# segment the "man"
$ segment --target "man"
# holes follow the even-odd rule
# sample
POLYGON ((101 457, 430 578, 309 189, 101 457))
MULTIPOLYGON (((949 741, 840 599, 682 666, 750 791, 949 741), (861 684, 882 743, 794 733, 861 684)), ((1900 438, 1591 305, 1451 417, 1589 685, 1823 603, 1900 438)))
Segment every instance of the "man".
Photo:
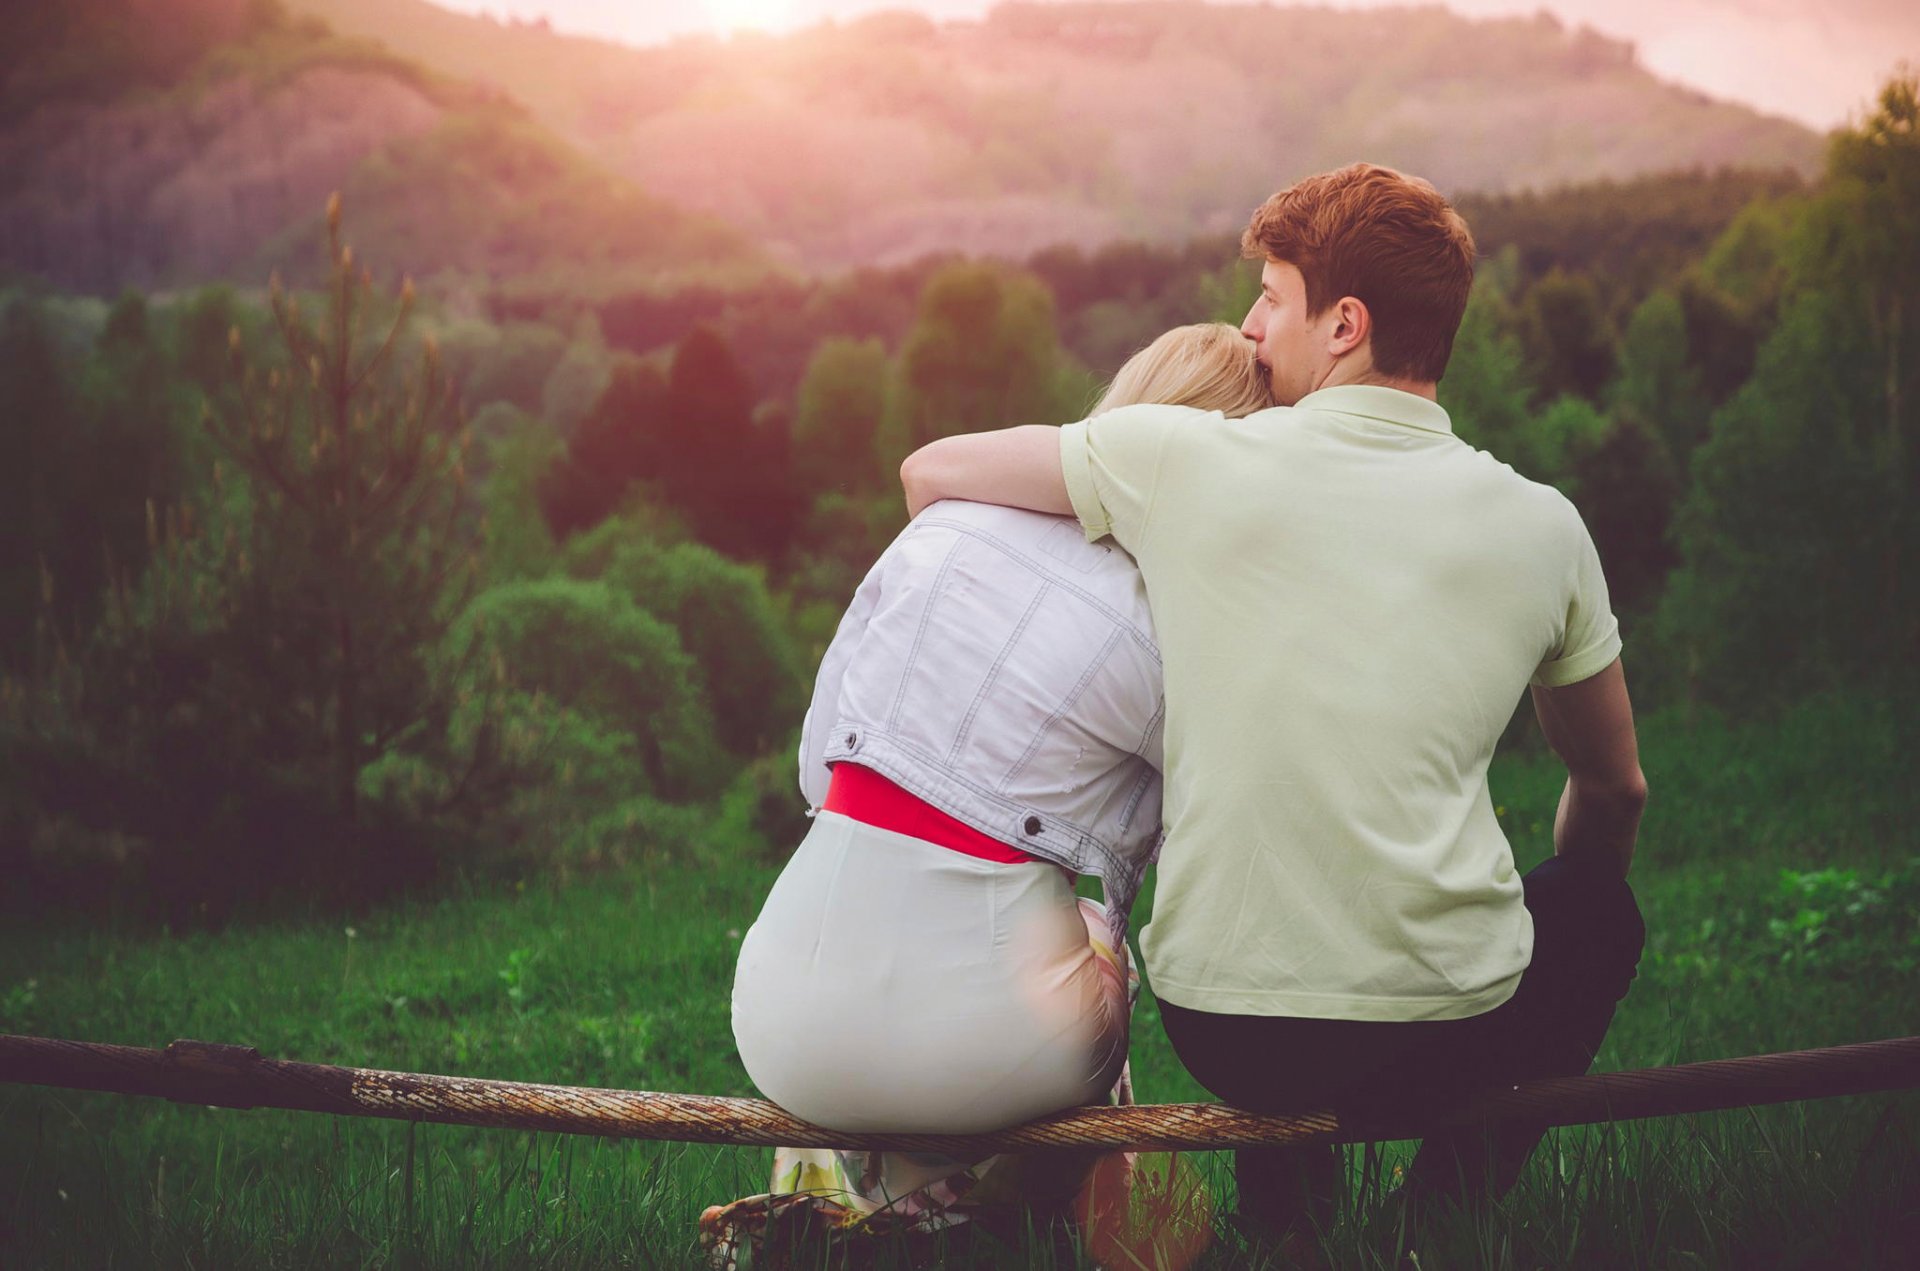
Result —
MULTIPOLYGON (((1626 877, 1646 791, 1606 588, 1590 537, 1569 501, 1458 440, 1436 393, 1471 286, 1475 248, 1464 222, 1430 185, 1377 166, 1356 165, 1297 183, 1260 207, 1243 237, 1247 255, 1263 261, 1262 292, 1242 327, 1270 375, 1277 408, 1232 421, 1171 407, 1136 406, 1061 429, 1030 427, 944 439, 911 456, 901 470, 911 512, 950 496, 1077 515, 1090 539, 1110 534, 1140 562, 1166 665, 1166 827, 1154 919, 1142 935, 1143 958, 1174 1048, 1199 1081, 1228 1102, 1272 1113, 1333 1106, 1348 1123, 1391 1125, 1443 1111, 1486 1085, 1586 1071, 1634 972, 1645 934, 1626 877), (1554 829, 1555 857, 1520 879, 1488 794, 1486 767, 1512 709, 1529 686, 1546 737, 1569 770, 1554 829)), ((1280 1231, 1330 1220, 1338 1173, 1332 1148, 1243 1150, 1237 1160, 1243 1215, 1280 1231)), ((1459 1130, 1428 1138, 1411 1173, 1416 1190, 1465 1198, 1510 1185, 1542 1130, 1509 1126, 1490 1136, 1459 1130)))

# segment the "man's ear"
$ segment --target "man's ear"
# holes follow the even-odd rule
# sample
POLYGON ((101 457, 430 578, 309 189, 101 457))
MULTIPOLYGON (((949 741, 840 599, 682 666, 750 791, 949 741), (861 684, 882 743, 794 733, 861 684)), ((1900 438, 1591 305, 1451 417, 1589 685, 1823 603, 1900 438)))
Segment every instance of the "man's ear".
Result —
POLYGON ((1365 345, 1371 337, 1371 315, 1364 302, 1353 296, 1346 296, 1337 301, 1333 307, 1334 324, 1329 328, 1327 350, 1334 357, 1343 356, 1365 345))

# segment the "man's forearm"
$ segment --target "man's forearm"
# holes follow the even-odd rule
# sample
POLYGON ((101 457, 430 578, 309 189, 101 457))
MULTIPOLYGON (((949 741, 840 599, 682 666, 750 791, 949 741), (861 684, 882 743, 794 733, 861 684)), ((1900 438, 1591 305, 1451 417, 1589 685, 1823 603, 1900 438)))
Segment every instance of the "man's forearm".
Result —
POLYGON ((1046 426, 1026 426, 985 433, 959 435, 937 440, 909 455, 900 470, 909 516, 915 516, 930 503, 947 498, 965 499, 1064 515, 1073 513, 1060 461, 1060 429, 1046 426))
POLYGON ((1532 691, 1538 717, 1549 743, 1567 765, 1569 777, 1555 817, 1555 855, 1589 861, 1623 879, 1630 867, 1639 820, 1647 798, 1647 784, 1638 759, 1637 742, 1623 668, 1618 659, 1585 680, 1553 688, 1535 686, 1532 691))
POLYGON ((1569 778, 1556 813, 1554 840, 1556 855, 1589 861, 1624 879, 1631 865, 1638 827, 1647 797, 1645 780, 1625 782, 1607 787, 1577 778, 1569 778))

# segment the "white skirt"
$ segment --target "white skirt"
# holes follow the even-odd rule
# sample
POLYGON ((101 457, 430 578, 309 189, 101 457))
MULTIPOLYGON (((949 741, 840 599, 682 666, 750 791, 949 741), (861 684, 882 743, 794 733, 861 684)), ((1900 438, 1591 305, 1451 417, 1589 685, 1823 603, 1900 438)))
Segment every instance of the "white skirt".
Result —
POLYGON ((821 811, 743 940, 732 993, 732 1021, 738 1050, 749 1076, 764 1095, 801 1119, 847 1132, 974 1133, 1006 1127, 1061 1108, 1103 1101, 1125 1060, 1129 1003, 1124 965, 1107 949, 1104 911, 1092 901, 1077 901, 1061 870, 1049 864, 1001 864, 821 811))

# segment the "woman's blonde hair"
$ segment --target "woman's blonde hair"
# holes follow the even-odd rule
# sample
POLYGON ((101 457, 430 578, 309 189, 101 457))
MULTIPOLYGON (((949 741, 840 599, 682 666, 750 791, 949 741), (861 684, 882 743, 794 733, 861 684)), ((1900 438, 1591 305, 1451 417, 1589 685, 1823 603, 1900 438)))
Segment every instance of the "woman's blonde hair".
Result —
POLYGON ((1254 346, 1233 325, 1215 322, 1182 326, 1165 332, 1123 364, 1090 415, 1096 415, 1122 406, 1147 403, 1187 406, 1236 418, 1272 406, 1268 376, 1255 359, 1254 346))

